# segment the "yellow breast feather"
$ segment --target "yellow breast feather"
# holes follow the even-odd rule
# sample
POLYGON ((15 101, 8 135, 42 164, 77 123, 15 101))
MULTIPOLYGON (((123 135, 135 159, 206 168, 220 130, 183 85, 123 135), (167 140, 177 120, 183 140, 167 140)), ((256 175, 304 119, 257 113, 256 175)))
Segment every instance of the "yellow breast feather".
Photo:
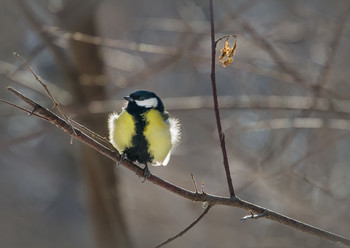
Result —
POLYGON ((108 121, 109 125, 109 133, 110 137, 109 138, 114 147, 116 147, 119 152, 123 152, 124 150, 132 145, 132 138, 135 133, 135 124, 132 116, 125 110, 123 110, 120 115, 116 113, 111 114, 108 121))
POLYGON ((147 112, 144 115, 145 120, 146 124, 144 132, 144 135, 149 144, 149 152, 153 155, 155 163, 160 164, 166 165, 165 161, 172 147, 170 127, 169 123, 165 121, 159 111, 155 110, 156 109, 152 109, 147 112))

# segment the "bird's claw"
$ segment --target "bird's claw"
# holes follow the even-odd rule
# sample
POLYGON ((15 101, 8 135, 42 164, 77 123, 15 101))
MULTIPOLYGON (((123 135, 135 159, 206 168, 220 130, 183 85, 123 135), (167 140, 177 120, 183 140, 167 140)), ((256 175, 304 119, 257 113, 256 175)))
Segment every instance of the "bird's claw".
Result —
POLYGON ((122 162, 126 160, 127 158, 125 153, 121 153, 120 155, 120 159, 117 163, 117 166, 119 166, 122 162))
POLYGON ((147 164, 146 164, 144 169, 143 170, 143 174, 144 180, 142 182, 143 184, 146 180, 147 179, 151 176, 151 174, 148 168, 147 164))

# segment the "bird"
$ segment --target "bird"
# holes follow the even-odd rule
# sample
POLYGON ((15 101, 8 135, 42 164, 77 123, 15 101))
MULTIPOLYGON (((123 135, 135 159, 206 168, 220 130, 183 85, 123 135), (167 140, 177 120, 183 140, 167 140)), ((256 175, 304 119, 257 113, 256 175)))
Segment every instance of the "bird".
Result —
POLYGON ((132 162, 137 162, 145 165, 143 175, 145 180, 150 176, 150 172, 148 168, 148 163, 157 166, 161 165, 166 166, 169 161, 171 153, 174 147, 180 141, 180 125, 178 119, 169 117, 169 113, 165 109, 162 100, 153 92, 142 90, 138 90, 123 98, 127 101, 126 107, 123 108, 120 114, 116 112, 111 114, 108 119, 109 139, 112 144, 118 151, 121 155, 122 160, 127 159, 132 162))

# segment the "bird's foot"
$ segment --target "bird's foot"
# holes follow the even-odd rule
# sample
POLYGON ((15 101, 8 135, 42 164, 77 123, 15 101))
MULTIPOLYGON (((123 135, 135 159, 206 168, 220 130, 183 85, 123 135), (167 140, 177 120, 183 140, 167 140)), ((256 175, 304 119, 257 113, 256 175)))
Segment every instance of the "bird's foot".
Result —
POLYGON ((143 174, 144 180, 142 182, 143 184, 146 180, 147 179, 151 176, 150 170, 149 172, 148 166, 149 165, 145 164, 145 168, 143 170, 143 174))
POLYGON ((118 167, 121 163, 127 159, 127 157, 125 153, 121 153, 120 155, 120 159, 117 163, 117 165, 118 167))

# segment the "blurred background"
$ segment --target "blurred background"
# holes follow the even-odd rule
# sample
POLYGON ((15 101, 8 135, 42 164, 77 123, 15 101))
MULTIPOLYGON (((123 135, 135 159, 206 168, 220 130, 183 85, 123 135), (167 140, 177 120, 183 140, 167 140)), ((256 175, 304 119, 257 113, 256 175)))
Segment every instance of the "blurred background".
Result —
MULTIPOLYGON (((239 197, 318 227, 350 238, 350 164, 350 91, 349 78, 350 2, 345 0, 295 0, 223 0, 214 2, 216 38, 229 34, 238 34, 235 62, 224 69, 217 59, 217 85, 222 118, 234 187, 239 197)), ((212 105, 210 76, 210 35, 208 1, 188 0, 173 1, 169 0, 120 1, 106 0, 2 0, 0 11, 0 58, 1 98, 25 106, 5 90, 10 85, 49 108, 54 106, 37 81, 19 59, 11 54, 15 51, 26 59, 47 85, 67 115, 103 136, 107 136, 107 118, 109 113, 120 110, 123 105, 122 97, 138 89, 154 91, 163 99, 166 107, 182 123, 182 139, 167 167, 150 167, 152 173, 181 187, 194 191, 190 176, 192 172, 199 187, 204 181, 204 190, 209 193, 227 196, 228 191, 212 105)), ((75 140, 70 145, 70 137, 50 124, 4 104, 0 104, 0 246, 12 248, 69 247, 153 247, 184 229, 204 211, 202 204, 186 200, 139 178, 125 168, 116 166, 93 150, 75 140)), ((264 219, 242 223, 239 219, 249 213, 240 209, 216 206, 193 229, 166 247, 336 247, 336 245, 264 219)), ((224 45, 219 42, 218 52, 224 45)))

